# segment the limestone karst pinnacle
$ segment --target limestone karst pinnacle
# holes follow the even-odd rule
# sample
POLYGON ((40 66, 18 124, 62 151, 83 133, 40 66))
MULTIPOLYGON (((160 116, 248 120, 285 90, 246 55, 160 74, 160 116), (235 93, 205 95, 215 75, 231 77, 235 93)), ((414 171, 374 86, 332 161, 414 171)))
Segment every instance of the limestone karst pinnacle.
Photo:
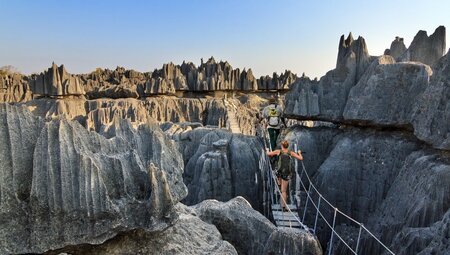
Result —
MULTIPOLYGON (((262 211, 264 198, 260 160, 264 141, 254 136, 258 113, 269 97, 279 95, 292 125, 282 136, 306 152, 304 162, 306 170, 328 200, 342 211, 361 222, 397 254, 448 254, 450 159, 449 101, 450 57, 429 54, 429 49, 438 54, 446 30, 439 27, 432 36, 419 31, 413 44, 407 50, 400 36, 395 39, 386 55, 370 57, 364 37, 341 36, 336 67, 318 80, 308 78, 304 73, 300 78, 290 71, 256 78, 251 68, 238 69, 225 62, 209 58, 198 66, 186 60, 181 65, 169 63, 151 72, 139 72, 118 67, 113 70, 99 68, 89 74, 70 74, 64 67, 54 64, 40 75, 9 74, 0 76, 0 100, 7 103, 0 104, 0 181, 0 218, 8 220, 0 221, 0 253, 37 253, 57 249, 56 253, 91 250, 91 255, 113 252, 156 253, 244 253, 255 254, 286 249, 299 254, 305 242, 313 244, 315 254, 320 254, 316 237, 305 232, 274 231, 275 227, 253 208, 262 211), (230 117, 230 108, 234 109, 236 121, 243 134, 235 134, 225 129, 230 117), (214 199, 189 208, 176 203, 196 204, 205 199, 214 199), (419 59, 401 60, 406 51, 419 59), (435 61, 432 66, 419 61, 435 61), (202 244, 196 250, 193 244, 202 244)), ((331 232, 322 220, 333 216, 327 212, 318 221, 317 237, 326 251, 331 232)), ((338 220, 336 230, 355 242, 359 226, 338 220)), ((359 254, 383 254, 373 239, 364 237, 359 254)), ((315 225, 313 207, 307 207, 305 224, 315 225)), ((339 254, 346 249, 342 243, 336 241, 333 252, 339 254)))
POLYGON ((33 93, 40 96, 48 96, 52 97, 63 96, 81 96, 85 94, 83 85, 81 83, 79 77, 68 74, 63 64, 59 67, 53 62, 51 67, 46 71, 37 75, 32 75, 30 82, 30 87, 33 93))
POLYGON ((428 65, 433 66, 441 57, 445 55, 446 45, 446 30, 444 26, 439 26, 434 32, 434 33, 428 36, 426 31, 421 30, 417 33, 408 49, 406 50, 400 58, 403 61, 414 61, 421 62, 428 65))

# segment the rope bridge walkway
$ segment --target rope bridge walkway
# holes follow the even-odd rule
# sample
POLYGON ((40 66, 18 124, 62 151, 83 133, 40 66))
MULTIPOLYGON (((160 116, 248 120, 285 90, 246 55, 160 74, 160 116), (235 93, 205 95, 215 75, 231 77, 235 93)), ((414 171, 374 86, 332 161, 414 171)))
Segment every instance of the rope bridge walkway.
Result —
MULTIPOLYGON (((264 193, 263 197, 264 213, 267 218, 273 219, 277 227, 299 228, 310 232, 316 235, 320 234, 318 224, 321 219, 327 228, 331 230, 327 245, 327 255, 333 254, 333 245, 340 241, 351 254, 363 254, 361 250, 361 240, 363 235, 367 238, 372 238, 381 246, 384 253, 389 254, 395 254, 361 223, 341 211, 327 200, 319 191, 315 186, 310 178, 302 161, 300 161, 301 171, 299 175, 298 164, 299 160, 295 160, 295 194, 291 191, 289 202, 285 201, 287 211, 282 211, 281 206, 280 199, 282 199, 281 192, 277 184, 277 178, 272 168, 272 165, 266 153, 266 139, 263 138, 265 147, 260 158, 259 165, 263 178, 264 193), (352 240, 352 242, 346 241, 336 230, 336 217, 343 217, 359 228, 356 243, 352 240), (308 227, 304 222, 311 210, 314 214, 314 223, 312 227, 308 227), (332 221, 327 220, 326 213, 333 215, 332 221), (306 178, 309 184, 307 186, 302 178, 306 178), (305 201, 302 209, 302 194, 305 201)), ((297 151, 297 144, 294 144, 294 151, 297 151)), ((292 178, 289 182, 289 187, 291 187, 292 178)), ((264 138, 267 135, 265 131, 264 138)))
POLYGON ((229 101, 228 100, 224 100, 224 103, 226 107, 227 113, 227 128, 233 133, 241 133, 238 122, 236 116, 237 107, 229 101))

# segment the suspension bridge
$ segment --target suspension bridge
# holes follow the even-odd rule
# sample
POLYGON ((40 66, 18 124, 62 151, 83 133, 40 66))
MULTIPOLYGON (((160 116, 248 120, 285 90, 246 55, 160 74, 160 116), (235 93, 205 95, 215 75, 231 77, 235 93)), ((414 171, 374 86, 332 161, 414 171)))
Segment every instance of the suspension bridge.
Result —
MULTIPOLYGON (((320 230, 325 232, 327 227, 330 233, 327 244, 326 251, 328 255, 332 254, 338 243, 342 244, 347 251, 343 254, 364 254, 361 248, 363 235, 365 239, 372 238, 381 246, 381 250, 383 254, 395 254, 360 222, 341 211, 324 197, 313 183, 302 161, 295 160, 294 172, 295 176, 289 183, 290 188, 295 180, 295 189, 290 189, 288 201, 284 201, 286 205, 286 211, 281 210, 281 192, 277 184, 277 180, 270 161, 265 150, 267 150, 266 141, 267 135, 265 131, 263 135, 264 143, 264 150, 262 150, 259 165, 263 179, 264 193, 263 200, 265 216, 273 221, 277 227, 287 228, 298 228, 319 235, 319 220, 323 222, 325 227, 320 230), (338 216, 342 216, 358 228, 358 233, 356 241, 351 242, 347 240, 340 234, 336 230, 336 220, 338 216), (313 222, 310 227, 305 224, 306 217, 310 217, 313 212, 313 220, 308 222, 313 222), (332 216, 332 221, 326 218, 331 211, 332 216), (301 167, 299 171, 299 164, 301 167)), ((294 144, 294 151, 297 151, 297 144, 294 144)))
MULTIPOLYGON (((324 222, 325 229, 320 230, 324 232, 330 232, 328 239, 326 250, 327 255, 331 255, 339 242, 345 247, 348 253, 357 255, 363 253, 361 246, 363 235, 365 239, 371 238, 380 245, 383 254, 395 254, 385 244, 362 224, 345 213, 341 211, 324 197, 313 183, 302 161, 295 160, 294 173, 296 178, 292 178, 289 182, 289 197, 288 201, 283 201, 286 206, 286 210, 282 210, 281 201, 282 198, 280 189, 277 183, 277 179, 271 163, 266 153, 268 137, 267 132, 263 131, 264 148, 261 153, 259 164, 259 168, 263 177, 263 185, 264 189, 263 202, 265 216, 273 221, 277 227, 284 228, 293 228, 302 229, 316 235, 320 235, 318 226, 319 221, 324 222), (337 232, 336 227, 336 220, 338 216, 345 218, 358 229, 356 241, 350 242, 337 232), (311 227, 305 224, 306 219, 312 212, 314 216, 311 227), (331 213, 333 220, 327 220, 327 215, 331 213), (293 179, 295 182, 295 189, 291 188, 293 184, 293 179), (299 171, 299 164, 301 167, 299 171)), ((233 133, 241 133, 236 116, 236 106, 226 99, 224 101, 227 113, 227 128, 233 133)), ((294 150, 296 153, 298 149, 297 144, 293 144, 294 150)))

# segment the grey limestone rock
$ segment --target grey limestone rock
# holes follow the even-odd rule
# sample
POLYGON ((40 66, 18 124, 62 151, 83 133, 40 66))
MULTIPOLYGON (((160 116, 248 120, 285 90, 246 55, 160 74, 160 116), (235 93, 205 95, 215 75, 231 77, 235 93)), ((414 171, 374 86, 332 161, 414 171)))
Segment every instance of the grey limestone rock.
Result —
POLYGON ((142 125, 135 131, 127 121, 116 122, 114 136, 108 139, 96 133, 88 131, 77 122, 60 118, 44 123, 42 119, 33 116, 23 107, 1 105, 0 113, 1 119, 0 140, 4 141, 0 170, 1 177, 0 186, 1 193, 0 210, 1 217, 0 226, 0 253, 36 253, 82 243, 99 244, 120 232, 140 228, 152 231, 167 227, 177 217, 173 212, 173 205, 186 196, 186 188, 181 179, 183 163, 177 148, 156 126, 142 125))
MULTIPOLYGON (((449 196, 450 157, 446 151, 427 149, 410 134, 405 134, 400 131, 389 131, 359 130, 349 127, 334 131, 330 128, 295 128, 285 137, 291 141, 298 141, 305 154, 305 165, 318 189, 324 197, 341 211, 361 222, 397 254, 428 254, 432 252, 439 254, 448 254, 448 215, 450 203, 449 196), (319 165, 318 170, 309 170, 319 165), (315 153, 322 153, 319 158, 315 153)), ((358 226, 338 217, 336 222, 339 234, 350 237, 349 241, 357 239, 358 226)), ((362 235, 360 254, 380 254, 385 250, 367 235, 362 235)), ((320 219, 318 225, 318 236, 324 246, 329 239, 329 234, 320 219)), ((310 227, 314 222, 315 210, 309 210, 305 222, 310 227)), ((332 213, 323 208, 325 217, 332 218, 332 213)), ((336 252, 345 250, 342 244, 337 244, 336 252)))
POLYGON ((432 71, 430 67, 419 63, 395 63, 395 60, 389 56, 382 56, 372 63, 368 70, 355 86, 350 91, 344 111, 344 118, 347 120, 365 121, 382 125, 402 126, 411 124, 412 114, 413 108, 420 96, 428 86, 429 81, 432 71))
MULTIPOLYGON (((290 145, 290 149, 294 151, 294 145, 297 144, 297 149, 306 152, 303 162, 307 171, 310 176, 315 176, 319 168, 328 157, 333 149, 337 140, 339 139, 342 132, 339 129, 326 127, 320 127, 310 128, 299 126, 293 126, 287 130, 287 134, 282 138, 288 141, 290 145)), ((303 179, 306 183, 306 178, 303 179)))
POLYGON ((104 84, 101 86, 95 87, 90 91, 88 93, 88 98, 92 99, 101 98, 109 98, 113 99, 122 98, 138 98, 139 96, 138 92, 137 91, 137 86, 134 84, 122 84, 116 85, 104 84))
MULTIPOLYGON (((392 183, 402 166, 405 159, 418 146, 413 142, 409 141, 408 137, 404 137, 399 133, 386 134, 374 132, 351 131, 342 134, 335 138, 336 139, 334 147, 326 159, 320 166, 315 177, 316 184, 319 189, 326 198, 331 201, 343 212, 348 214, 359 221, 364 221, 377 208, 392 185, 392 183)), ((308 148, 304 148, 305 152, 308 148)))
POLYGON ((301 119, 315 119, 333 121, 341 121, 344 109, 350 89, 355 85, 365 72, 372 60, 368 53, 367 47, 364 38, 360 37, 355 41, 350 33, 346 40, 343 34, 340 40, 336 68, 328 72, 321 78, 319 82, 311 81, 305 76, 291 86, 291 91, 286 94, 286 114, 289 116, 296 116, 301 119))
POLYGON ((85 94, 83 85, 78 77, 70 74, 65 69, 64 65, 58 66, 53 62, 51 67, 46 71, 37 75, 32 75, 30 82, 30 87, 34 94, 42 96, 58 97, 59 96, 81 96, 85 94))
POLYGON ((223 240, 221 234, 214 225, 204 222, 197 216, 193 210, 181 204, 176 205, 178 217, 177 221, 172 225, 161 231, 152 232, 141 229, 124 232, 109 240, 104 243, 97 245, 80 245, 68 247, 47 253, 48 254, 60 254, 64 252, 71 254, 101 255, 112 254, 152 254, 156 255, 163 254, 202 254, 233 255, 237 254, 235 248, 229 243, 223 240))
POLYGON ((6 72, 3 74, 0 73, 0 102, 8 102, 10 103, 27 101, 32 99, 32 93, 29 86, 27 77, 17 73, 8 73, 6 72))
MULTIPOLYGON (((226 112, 223 100, 212 98, 187 98, 165 97, 150 97, 143 100, 139 100, 131 98, 111 99, 107 98, 88 100, 76 98, 54 99, 42 99, 34 100, 23 103, 36 115, 47 119, 51 119, 60 116, 64 116, 68 119, 73 119, 78 121, 84 126, 90 130, 94 130, 100 132, 107 129, 115 119, 129 119, 134 127, 152 120, 162 123, 167 122, 197 122, 205 125, 211 125, 220 127, 224 127, 226 122, 226 112)), ((246 116, 241 117, 248 123, 251 120, 246 116)))
POLYGON ((296 83, 292 85, 290 92, 286 94, 285 98, 285 102, 286 106, 285 113, 288 115, 303 116, 307 116, 314 117, 320 114, 319 100, 318 89, 318 82, 310 80, 308 77, 301 77, 296 83))
POLYGON ((400 58, 403 61, 415 61, 423 63, 432 66, 445 54, 446 46, 446 30, 444 26, 439 26, 432 35, 428 36, 426 31, 421 30, 417 33, 408 49, 400 58))
POLYGON ((366 43, 364 38, 360 36, 357 40, 353 39, 352 33, 349 33, 348 37, 345 40, 344 35, 341 36, 338 49, 338 56, 337 60, 336 69, 340 69, 346 67, 348 68, 348 59, 354 57, 352 56, 354 53, 355 63, 355 68, 356 82, 362 76, 371 61, 366 43))
POLYGON ((384 54, 386 55, 389 55, 393 57, 396 61, 400 61, 401 60, 400 58, 404 53, 407 49, 404 43, 404 39, 397 36, 391 44, 388 54, 384 54))
POLYGON ((275 227, 270 221, 257 211, 253 210, 248 202, 243 197, 237 197, 225 203, 221 203, 215 200, 206 200, 193 207, 201 219, 216 226, 221 233, 224 239, 231 243, 235 247, 239 254, 322 254, 322 249, 316 237, 304 230, 297 229, 287 230, 275 227))
POLYGON ((262 204, 262 190, 261 175, 259 171, 259 156, 262 150, 262 144, 258 138, 237 134, 233 134, 225 130, 204 128, 197 128, 191 131, 187 131, 180 135, 179 141, 185 161, 185 167, 184 180, 189 189, 189 193, 184 202, 189 205, 195 204, 207 199, 217 199, 222 201, 226 201, 236 196, 242 196, 249 200, 252 205, 258 209, 262 204))
POLYGON ((90 99, 105 98, 136 98, 144 96, 145 83, 150 77, 150 73, 142 73, 132 70, 127 70, 122 67, 118 67, 114 70, 104 69, 98 68, 89 74, 78 75, 83 82, 86 93, 86 97, 90 99))
POLYGON ((450 150, 450 83, 450 54, 445 55, 447 56, 442 57, 434 67, 434 73, 431 79, 430 83, 417 101, 412 116, 412 123, 414 127, 414 133, 418 138, 431 144, 436 148, 450 150))
POLYGON ((388 242, 392 240, 391 246, 397 254, 427 254, 431 253, 438 254, 447 254, 449 250, 448 240, 449 235, 450 193, 450 159, 448 155, 430 151, 416 151, 408 156, 394 181, 383 202, 369 220, 374 229, 388 242))

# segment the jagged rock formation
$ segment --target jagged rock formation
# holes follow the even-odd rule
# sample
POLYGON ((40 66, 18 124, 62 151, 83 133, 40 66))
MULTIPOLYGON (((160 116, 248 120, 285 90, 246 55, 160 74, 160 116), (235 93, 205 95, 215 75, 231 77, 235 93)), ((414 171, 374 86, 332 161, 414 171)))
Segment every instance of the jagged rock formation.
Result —
POLYGON ((284 229, 276 228, 271 222, 258 212, 254 211, 246 200, 241 197, 237 197, 225 203, 221 203, 215 200, 207 200, 193 207, 201 219, 207 222, 214 224, 222 234, 224 239, 233 244, 239 254, 322 254, 322 250, 320 244, 313 235, 306 231, 298 229, 284 229))
POLYGON ((387 49, 384 54, 385 55, 389 55, 393 57, 396 61, 401 61, 401 57, 403 54, 407 49, 404 43, 404 39, 397 36, 391 44, 390 49, 387 49))
MULTIPOLYGON (((446 89, 450 79, 448 75, 448 54, 440 59, 434 67, 434 74, 429 66, 418 63, 396 63, 391 56, 383 56, 376 58, 367 56, 363 40, 355 45, 360 45, 353 52, 362 52, 359 57, 352 57, 347 44, 355 43, 350 36, 345 40, 341 37, 337 68, 321 78, 319 82, 313 81, 306 77, 302 77, 292 86, 292 90, 286 94, 286 115, 303 120, 321 120, 344 124, 392 127, 412 130, 419 139, 431 144, 436 148, 449 150, 450 146, 447 137, 450 131, 446 125, 450 110, 447 105, 449 94, 446 89), (339 67, 345 67, 352 72, 339 72, 339 67), (365 68, 367 60, 372 60, 370 66, 365 68), (337 77, 341 77, 340 82, 336 83, 337 77), (360 59, 359 64, 355 60, 360 59)), ((446 44, 439 36, 446 29, 439 26, 433 40, 446 44)), ((434 44, 428 41, 429 46, 434 44)), ((409 48, 414 49, 414 44, 409 48)))
POLYGON ((412 116, 412 123, 414 127, 414 133, 418 138, 431 144, 435 147, 441 149, 450 149, 450 128, 448 125, 450 117, 450 54, 445 55, 447 56, 442 57, 434 67, 434 73, 431 79, 430 83, 417 101, 412 116))
MULTIPOLYGON (((323 195, 341 211, 361 222, 377 235, 382 237, 382 241, 397 254, 426 254, 426 251, 433 251, 437 254, 446 254, 449 250, 445 242, 448 217, 450 206, 449 194, 450 172, 450 156, 447 152, 427 149, 411 135, 402 132, 359 130, 351 127, 338 129, 323 127, 319 128, 295 128, 286 137, 289 141, 298 143, 300 148, 305 151, 305 164, 307 169, 319 166, 310 172, 314 182, 323 195)), ((360 253, 365 254, 381 254, 383 250, 374 240, 365 236, 362 240, 360 253)), ((339 217, 336 223, 343 236, 352 228, 352 224, 339 217)), ((329 232, 320 220, 318 236, 323 245, 329 240, 329 232)), ((310 210, 306 219, 308 225, 314 224, 314 220, 315 210, 310 210)), ((357 226, 353 226, 353 234, 358 232, 357 226)), ((331 212, 325 217, 332 218, 331 212)))
POLYGON ((181 180, 182 166, 182 159, 175 145, 155 126, 149 124, 140 126, 135 131, 127 121, 117 121, 110 131, 111 138, 107 139, 99 134, 87 131, 78 123, 61 118, 44 123, 42 119, 33 116, 24 108, 2 104, 0 110, 0 139, 3 145, 0 169, 1 180, 0 185, 1 194, 0 207, 1 218, 9 220, 0 222, 0 253, 35 253, 81 243, 101 243, 122 231, 140 228, 151 231, 165 228, 174 220, 173 205, 186 195, 186 188, 181 180))
POLYGON ((59 67, 53 62, 51 67, 45 72, 38 75, 32 75, 30 81, 30 87, 34 95, 43 96, 55 97, 62 96, 80 96, 85 94, 84 88, 81 83, 79 78, 68 73, 63 64, 59 67))
POLYGON ((307 116, 312 119, 317 118, 321 115, 319 104, 319 84, 316 80, 311 80, 307 77, 301 77, 292 87, 289 93, 286 94, 285 101, 285 112, 287 115, 300 116, 307 116))
POLYGON ((146 84, 145 91, 150 94, 169 93, 173 93, 176 91, 207 91, 230 90, 255 91, 256 90, 287 89, 290 84, 295 81, 296 76, 289 71, 287 71, 279 77, 275 72, 272 77, 267 76, 256 79, 253 74, 251 69, 247 70, 233 69, 229 63, 221 61, 217 63, 212 56, 207 62, 202 62, 198 68, 191 62, 187 63, 183 62, 181 66, 175 65, 171 63, 164 65, 161 70, 155 70, 152 75, 152 79, 146 84))
POLYGON ((389 240, 393 239, 392 247, 402 247, 397 254, 424 254, 428 253, 441 254, 448 254, 450 251, 450 246, 443 240, 448 239, 449 231, 448 216, 450 213, 450 156, 428 151, 417 151, 409 155, 404 162, 391 188, 386 194, 386 198, 370 220, 374 223, 375 229, 381 233, 384 239, 389 240))
POLYGON ((178 215, 178 219, 173 225, 162 231, 155 232, 151 232, 140 229, 122 233, 100 245, 79 245, 65 248, 48 253, 49 255, 54 254, 60 254, 63 252, 71 254, 101 255, 104 254, 156 254, 215 254, 219 255, 224 254, 237 254, 236 250, 231 244, 226 241, 222 240, 222 236, 215 226, 204 222, 197 216, 193 210, 181 204, 177 204, 176 207, 178 215))
POLYGON ((72 254, 122 254, 126 253, 139 254, 313 254, 322 254, 322 250, 318 241, 314 236, 303 230, 278 229, 262 215, 251 208, 247 201, 240 196, 222 204, 216 200, 207 200, 190 208, 178 203, 175 208, 179 216, 177 221, 173 225, 162 231, 151 232, 140 229, 124 232, 102 244, 96 245, 80 244, 49 252, 47 254, 60 254, 64 252, 72 254))
POLYGON ((326 119, 341 120, 342 116, 350 89, 356 84, 370 64, 372 58, 369 56, 366 44, 364 38, 360 37, 355 41, 350 33, 346 39, 342 36, 339 43, 339 49, 336 68, 328 72, 319 82, 313 81, 306 77, 302 77, 291 87, 291 91, 286 96, 286 115, 299 115, 304 116, 309 119, 326 119))
POLYGON ((379 125, 396 125, 398 126, 410 124, 414 105, 420 97, 427 87, 429 79, 432 74, 431 68, 425 65, 417 63, 395 63, 394 59, 388 56, 382 56, 374 61, 364 75, 354 87, 350 91, 344 111, 344 119, 373 122, 379 125))
POLYGON ((221 201, 227 201, 236 196, 243 196, 251 203, 254 208, 259 209, 262 204, 262 183, 258 163, 260 154, 262 150, 262 143, 255 137, 251 137, 238 134, 234 134, 220 129, 197 128, 193 130, 181 133, 177 139, 180 144, 185 163, 184 181, 188 188, 189 192, 184 202, 189 205, 198 203, 206 199, 217 199, 221 201))
POLYGON ((402 61, 415 61, 423 63, 432 66, 445 54, 446 46, 446 31, 444 26, 441 26, 436 29, 434 33, 428 37, 427 32, 422 30, 419 31, 414 38, 409 48, 405 51, 401 57, 400 57, 402 61))
POLYGON ((28 101, 32 99, 32 94, 29 88, 28 83, 26 79, 23 75, 16 73, 6 73, 4 74, 0 74, 0 103, 5 102, 11 103, 14 102, 19 102, 28 101))
POLYGON ((126 70, 122 67, 118 67, 114 70, 105 69, 105 70, 98 68, 92 73, 84 75, 79 75, 85 86, 86 95, 89 99, 104 98, 138 98, 143 92, 143 88, 146 81, 150 75, 149 73, 142 73, 132 70, 126 70))
POLYGON ((319 105, 319 112, 318 116, 333 116, 333 118, 341 118, 342 114, 348 94, 351 88, 356 84, 358 75, 362 75, 363 71, 367 65, 368 54, 364 39, 360 37, 354 42, 351 33, 345 41, 342 35, 339 45, 339 49, 336 69, 328 72, 324 77, 320 79, 317 90, 318 92, 318 99, 321 103, 319 105))
POLYGON ((258 89, 261 90, 278 90, 289 89, 291 84, 292 84, 297 80, 297 76, 290 71, 287 70, 279 76, 278 75, 277 73, 273 73, 272 77, 266 76, 262 76, 258 81, 258 89))
POLYGON ((0 89, 4 90, 3 102, 17 102, 28 101, 34 98, 45 97, 80 97, 85 96, 90 99, 108 98, 112 99, 127 98, 143 98, 156 95, 175 95, 179 92, 247 91, 274 90, 287 90, 291 84, 296 81, 297 76, 290 71, 286 71, 280 75, 273 73, 273 77, 263 76, 258 79, 254 77, 251 69, 245 70, 235 69, 227 62, 216 62, 212 57, 206 62, 197 67, 192 63, 183 62, 181 66, 172 63, 166 64, 160 69, 156 69, 152 72, 143 73, 119 67, 113 70, 99 68, 88 74, 73 75, 68 73, 62 64, 59 68, 54 62, 48 70, 40 74, 35 74, 28 76, 5 76, 0 78, 0 89))
POLYGON ((359 36, 357 40, 353 39, 352 33, 351 32, 345 40, 344 35, 341 36, 338 49, 338 55, 337 60, 336 69, 339 70, 347 68, 349 69, 354 68, 355 76, 357 82, 365 71, 365 70, 370 63, 370 57, 368 51, 367 46, 363 37, 359 36))
MULTIPOLYGON (((450 136, 449 117, 450 85, 449 54, 439 59, 441 46, 445 47, 445 28, 438 28, 432 37, 420 32, 406 51, 401 38, 396 39, 388 52, 391 56, 370 57, 363 37, 353 40, 352 34, 340 40, 336 67, 318 81, 303 76, 299 79, 290 72, 256 79, 251 70, 234 69, 226 62, 217 62, 212 58, 198 67, 191 63, 177 65, 170 63, 150 73, 142 73, 122 68, 114 70, 97 70, 91 74, 71 75, 63 68, 53 65, 45 74, 28 76, 10 75, 0 77, 1 101, 20 102, 41 119, 33 116, 24 109, 7 105, 0 106, 0 143, 4 149, 0 157, 0 219, 0 245, 0 253, 42 252, 51 249, 66 248, 57 251, 88 251, 94 254, 125 251, 120 246, 125 245, 138 252, 151 252, 149 246, 155 246, 155 252, 178 252, 187 241, 187 253, 211 252, 215 247, 221 252, 235 253, 232 247, 222 240, 217 230, 191 215, 198 213, 202 219, 215 224, 225 239, 235 245, 238 252, 261 254, 280 251, 288 246, 291 253, 307 252, 298 240, 305 240, 315 252, 317 246, 308 233, 273 230, 273 226, 261 222, 242 200, 223 204, 208 201, 192 209, 180 209, 178 223, 172 205, 186 196, 186 188, 181 182, 181 168, 186 169, 183 177, 190 191, 184 201, 191 205, 210 198, 226 201, 238 195, 244 196, 257 209, 261 209, 262 192, 258 161, 263 145, 257 138, 235 134, 216 128, 226 127, 228 107, 233 106, 240 129, 246 134, 253 134, 256 114, 266 102, 267 93, 247 93, 258 90, 291 90, 286 96, 286 111, 290 117, 308 121, 322 120, 337 123, 328 127, 294 130, 286 136, 290 141, 297 140, 304 151, 307 170, 323 194, 341 210, 362 222, 398 254, 448 254, 450 136), (399 62, 412 60, 433 64, 432 69, 423 63, 399 62), (189 239, 188 227, 194 229, 193 237, 189 239), (146 241, 144 246, 138 243, 139 237, 146 241), (35 95, 48 98, 31 100, 35 95), (205 235, 211 235, 212 239, 201 239, 205 235), (167 135, 162 134, 157 122, 167 135), (239 243, 244 239, 252 242, 239 243)), ((370 237, 363 235, 360 253, 375 254, 382 253, 370 237)), ((356 240, 354 233, 358 229, 338 218, 338 230, 356 240)), ((325 248, 330 234, 319 220, 319 237, 325 248)), ((336 243, 335 253, 345 252, 343 245, 336 243)), ((310 211, 306 223, 311 226, 314 212, 310 211)))
POLYGON ((24 103, 33 113, 46 119, 50 119, 60 116, 64 116, 69 119, 74 119, 90 130, 94 130, 100 132, 106 129, 113 123, 115 118, 120 119, 128 119, 134 127, 147 122, 147 120, 154 120, 162 123, 167 122, 199 122, 205 125, 211 125, 220 127, 224 127, 226 123, 226 112, 223 100, 212 98, 211 99, 201 98, 151 97, 144 100, 131 99, 133 98, 110 100, 112 99, 98 99, 94 100, 76 99, 45 99, 35 100, 24 103))

